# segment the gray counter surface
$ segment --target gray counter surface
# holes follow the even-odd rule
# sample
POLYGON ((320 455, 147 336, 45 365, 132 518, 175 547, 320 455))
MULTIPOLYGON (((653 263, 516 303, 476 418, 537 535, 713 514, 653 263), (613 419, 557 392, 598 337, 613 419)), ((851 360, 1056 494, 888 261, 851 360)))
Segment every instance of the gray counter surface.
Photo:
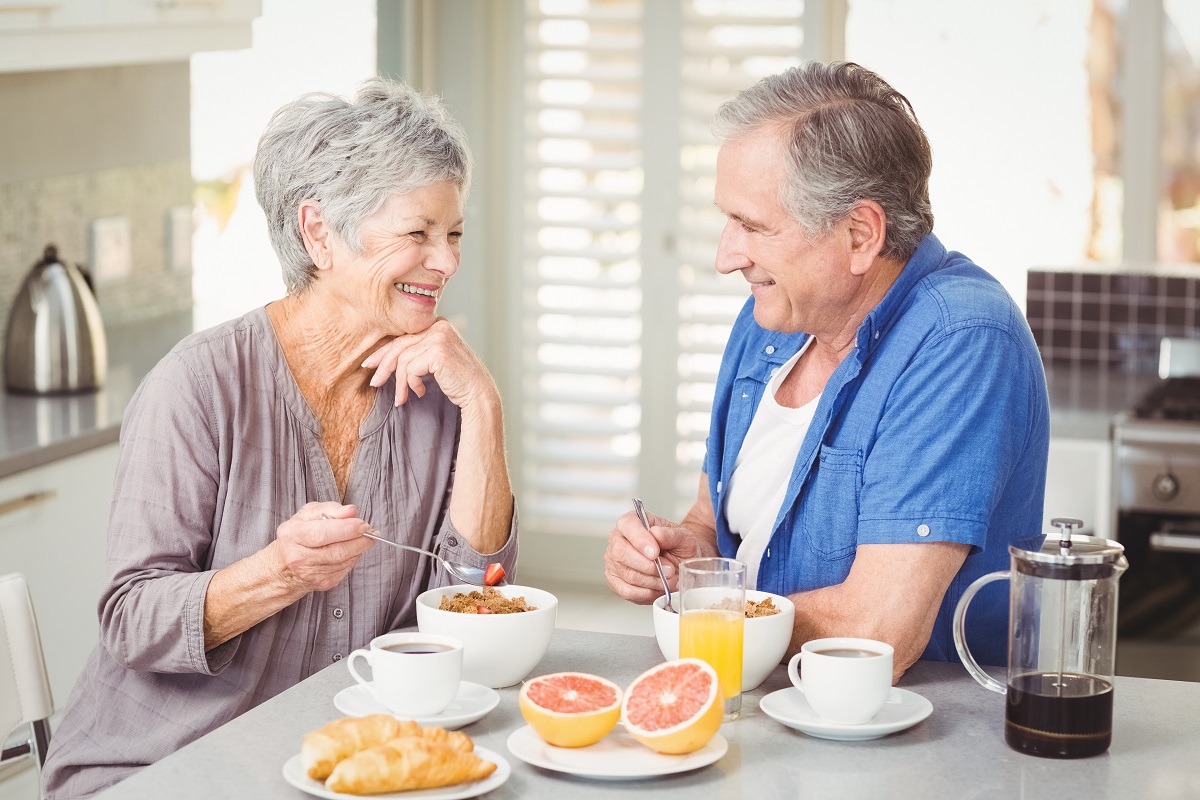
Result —
POLYGON ((108 376, 101 390, 67 395, 37 396, 0 392, 0 415, 4 423, 0 431, 0 478, 5 476, 117 441, 123 413, 142 379, 175 344, 192 331, 192 314, 188 312, 106 330, 108 357, 108 376))
MULTIPOLYGON (((1022 755, 1006 747, 1003 736, 1004 697, 980 688, 960 665, 920 662, 904 678, 899 686, 926 696, 933 704, 933 715, 909 730, 867 742, 839 742, 816 739, 782 726, 759 711, 758 700, 770 692, 790 686, 784 667, 777 668, 758 689, 743 696, 743 719, 721 726, 730 749, 717 763, 694 771, 650 780, 600 781, 571 777, 529 766, 511 754, 505 744, 510 733, 525 724, 518 709, 517 688, 500 689, 501 705, 465 730, 477 743, 506 757, 512 768, 510 779, 487 798, 596 798, 642 796, 686 800, 721 798, 948 798, 1099 799, 1154 798, 1158 800, 1200 797, 1200 683, 1116 678, 1113 742, 1107 754, 1083 760, 1051 760, 1022 755)), ((337 663, 98 796, 104 800, 210 800, 215 797, 296 800, 310 796, 284 782, 282 766, 298 752, 302 735, 340 716, 332 702, 333 695, 353 682, 343 663, 337 663)), ((645 669, 662 661, 654 638, 557 629, 547 654, 532 675, 571 670, 602 675, 624 686, 645 669)))

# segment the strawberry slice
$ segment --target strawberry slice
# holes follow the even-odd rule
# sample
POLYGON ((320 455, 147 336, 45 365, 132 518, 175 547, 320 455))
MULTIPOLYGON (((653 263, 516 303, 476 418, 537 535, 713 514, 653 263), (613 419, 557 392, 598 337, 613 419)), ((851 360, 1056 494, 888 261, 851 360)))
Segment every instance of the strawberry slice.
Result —
POLYGON ((506 573, 503 567, 500 563, 491 563, 486 567, 483 580, 485 585, 490 586, 494 586, 504 579, 506 573))
POLYGON ((490 609, 485 606, 477 605, 477 614, 493 614, 494 612, 490 609))

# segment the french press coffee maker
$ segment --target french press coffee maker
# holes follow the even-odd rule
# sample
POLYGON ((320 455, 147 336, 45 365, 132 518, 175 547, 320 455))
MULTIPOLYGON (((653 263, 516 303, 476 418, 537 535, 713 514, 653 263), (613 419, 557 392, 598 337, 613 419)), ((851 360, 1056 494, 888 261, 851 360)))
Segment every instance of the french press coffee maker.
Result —
POLYGON ((1111 742, 1118 580, 1128 565, 1118 542, 1070 533, 1083 523, 1077 519, 1057 518, 1050 521, 1060 532, 1010 544, 1011 570, 984 575, 966 588, 955 610, 953 631, 956 648, 967 670, 985 688, 1006 695, 1005 737, 1008 745, 1019 752, 1051 758, 1079 758, 1105 753, 1111 742), (965 638, 967 608, 972 598, 985 584, 1004 579, 1011 580, 1007 687, 983 671, 968 650, 965 638))

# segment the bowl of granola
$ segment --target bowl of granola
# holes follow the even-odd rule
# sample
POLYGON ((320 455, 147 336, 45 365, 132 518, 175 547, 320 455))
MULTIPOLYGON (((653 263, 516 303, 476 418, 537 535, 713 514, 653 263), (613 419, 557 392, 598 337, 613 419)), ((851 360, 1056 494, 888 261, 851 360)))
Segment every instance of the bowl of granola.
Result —
MULTIPOLYGON (((793 603, 786 597, 762 591, 747 589, 745 593, 746 602, 743 647, 742 692, 757 688, 780 663, 784 656, 791 638, 795 611, 793 603)), ((665 659, 672 660, 679 657, 679 615, 665 610, 665 596, 660 596, 653 604, 653 625, 657 642, 665 659)), ((678 591, 671 594, 672 606, 678 609, 679 603, 678 591)))
POLYGON ((533 587, 510 585, 495 587, 481 587, 461 584, 427 590, 416 597, 417 627, 423 633, 453 636, 464 641, 462 680, 494 688, 515 685, 525 678, 544 657, 555 627, 557 599, 553 594, 533 587))

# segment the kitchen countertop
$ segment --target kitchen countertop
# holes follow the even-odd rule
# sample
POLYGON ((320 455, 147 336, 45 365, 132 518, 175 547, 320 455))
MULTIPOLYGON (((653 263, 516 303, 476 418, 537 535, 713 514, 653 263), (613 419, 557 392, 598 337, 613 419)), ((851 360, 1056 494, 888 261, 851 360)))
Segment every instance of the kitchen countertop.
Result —
MULTIPOLYGON (((1003 732, 1005 698, 982 688, 957 664, 918 662, 899 684, 929 699, 934 707, 930 717, 905 731, 871 741, 841 742, 813 738, 776 723, 759 709, 759 698, 790 686, 784 666, 776 669, 759 688, 742 696, 743 718, 721 726, 729 751, 712 766, 656 779, 597 781, 531 767, 511 754, 505 743, 511 733, 524 725, 517 704, 518 687, 502 688, 499 707, 464 730, 479 744, 507 758, 513 771, 507 782, 488 794, 487 798, 597 798, 643 796, 667 799, 782 797, 895 798, 961 797, 1061 800, 1066 797, 1189 799, 1200 795, 1200 762, 1196 761, 1195 743, 1200 740, 1200 683, 1116 677, 1112 743, 1107 754, 1080 760, 1041 759, 1008 749, 1003 732)), ((297 800, 309 796, 287 784, 281 773, 284 762, 297 753, 304 734, 340 716, 331 699, 338 691, 354 684, 344 664, 335 664, 97 796, 102 800, 210 800, 215 797, 297 800)), ((653 637, 588 632, 556 629, 549 651, 531 675, 571 670, 599 674, 626 687, 637 674, 662 660, 653 637)))
POLYGON ((174 344, 193 331, 192 314, 188 312, 107 329, 108 375, 99 391, 49 396, 36 396, 0 391, 0 417, 5 422, 0 429, 0 478, 117 441, 123 413, 142 379, 174 344))

